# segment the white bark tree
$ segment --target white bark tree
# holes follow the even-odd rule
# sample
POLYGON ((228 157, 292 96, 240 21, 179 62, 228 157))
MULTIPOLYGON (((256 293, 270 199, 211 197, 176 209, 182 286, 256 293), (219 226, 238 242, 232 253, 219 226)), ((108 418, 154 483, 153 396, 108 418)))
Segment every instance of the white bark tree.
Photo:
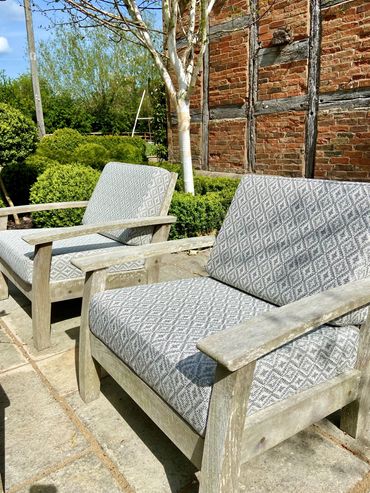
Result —
POLYGON ((178 124, 178 129, 180 156, 183 168, 185 191, 194 194, 194 188, 190 134, 190 95, 195 86, 198 75, 202 66, 203 57, 208 40, 207 35, 208 18, 216 0, 163 0, 162 4, 155 0, 60 0, 49 0, 50 10, 62 10, 70 14, 74 23, 84 27, 104 26, 123 41, 128 40, 145 47, 151 54, 163 80, 172 103, 176 109, 178 124), (162 11, 163 21, 163 30, 154 29, 148 19, 147 13, 154 10, 162 11), (159 35, 163 36, 163 43, 158 43, 159 35))

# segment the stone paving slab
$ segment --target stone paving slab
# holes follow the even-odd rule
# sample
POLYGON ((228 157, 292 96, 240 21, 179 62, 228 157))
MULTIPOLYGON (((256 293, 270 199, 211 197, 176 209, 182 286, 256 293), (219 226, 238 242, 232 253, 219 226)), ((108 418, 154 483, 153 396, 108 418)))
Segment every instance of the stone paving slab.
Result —
POLYGON ((122 493, 122 490, 111 475, 109 470, 91 453, 58 470, 47 475, 43 478, 39 480, 35 480, 33 484, 14 490, 14 493, 94 493, 100 492, 115 493, 122 493))
POLYGON ((46 469, 54 464, 80 452, 86 448, 87 444, 84 438, 66 416, 60 406, 51 396, 31 366, 27 365, 4 373, 0 377, 0 385, 9 402, 5 410, 5 421, 3 425, 5 429, 5 481, 6 489, 9 489, 31 477, 38 471, 46 469))
POLYGON ((86 405, 80 398, 78 392, 71 395, 66 398, 79 417, 97 439, 104 450, 124 474, 127 480, 137 493, 168 493, 172 491, 177 492, 193 480, 195 471, 194 467, 115 382, 109 376, 102 380, 102 393, 99 399, 86 405))
MULTIPOLYGON (((5 422, 5 460, 7 493, 112 493, 120 491, 132 493, 197 493, 198 487, 194 467, 109 376, 103 379, 101 397, 86 406, 79 397, 76 374, 76 341, 78 337, 80 305, 78 301, 57 304, 53 312, 52 347, 39 353, 33 349, 29 301, 12 287, 10 299, 0 302, 0 313, 7 329, 0 328, 0 460, 3 430, 5 422), (1 422, 2 410, 5 406, 6 421, 1 422)), ((241 490, 250 493, 370 493, 370 449, 362 446, 349 437, 345 437, 328 421, 324 420, 251 461, 243 469, 241 490)), ((196 255, 183 254, 165 257, 162 262, 161 281, 206 274, 203 267, 208 256, 206 252, 196 255)))
POLYGON ((27 361, 21 352, 0 326, 0 355, 1 353, 0 362, 0 373, 6 370, 16 367, 20 366, 27 363, 27 361))

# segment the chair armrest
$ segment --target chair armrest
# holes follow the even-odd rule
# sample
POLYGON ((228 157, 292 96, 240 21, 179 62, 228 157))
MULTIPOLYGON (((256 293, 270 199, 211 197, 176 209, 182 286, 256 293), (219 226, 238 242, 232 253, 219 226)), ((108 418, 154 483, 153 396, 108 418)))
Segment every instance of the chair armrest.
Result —
POLYGON ((79 268, 82 272, 90 272, 95 270, 104 269, 119 264, 136 260, 144 260, 151 257, 155 257, 171 253, 176 253, 189 250, 211 247, 215 240, 215 236, 207 236, 203 237, 196 237, 149 244, 147 245, 117 248, 110 252, 83 257, 83 256, 71 260, 72 264, 79 268))
POLYGON ((197 348, 225 367, 230 371, 235 371, 274 350, 319 326, 370 303, 370 278, 356 281, 310 296, 263 314, 229 329, 211 335, 198 342, 197 348))
POLYGON ((31 245, 35 245, 53 242, 54 241, 65 239, 97 233, 100 233, 125 228, 131 228, 155 225, 162 225, 176 223, 176 217, 172 216, 153 216, 149 217, 131 219, 119 220, 90 225, 82 225, 46 231, 39 230, 41 231, 38 233, 34 233, 23 236, 22 239, 31 245))
POLYGON ((86 207, 89 201, 75 201, 73 202, 46 203, 44 204, 31 204, 12 207, 0 208, 0 217, 8 216, 9 215, 40 211, 57 209, 78 208, 86 207))

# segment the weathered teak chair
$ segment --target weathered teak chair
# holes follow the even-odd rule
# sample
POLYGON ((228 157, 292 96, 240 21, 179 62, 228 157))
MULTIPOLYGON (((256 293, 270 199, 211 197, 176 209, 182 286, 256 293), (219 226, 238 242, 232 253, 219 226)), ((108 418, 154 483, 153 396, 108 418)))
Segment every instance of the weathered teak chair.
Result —
MULTIPOLYGON (((175 218, 167 215, 176 181, 177 175, 156 167, 115 163, 110 163, 105 166, 89 202, 72 202, 31 205, 0 209, 3 230, 6 228, 8 214, 23 213, 43 210, 86 207, 81 226, 50 229, 0 231, 0 300, 8 297, 8 286, 5 278, 10 279, 32 302, 32 314, 33 336, 35 347, 40 350, 50 346, 50 332, 51 302, 82 297, 84 278, 84 274, 71 264, 71 259, 86 254, 90 255, 103 250, 108 254, 124 244, 129 251, 133 246, 167 240, 171 223, 175 222, 175 218)), ((107 285, 113 287, 156 281, 158 276, 158 259, 135 259, 134 261, 124 262, 108 270, 107 285)))
POLYGON ((341 410, 341 428, 355 437, 363 438, 370 405, 370 318, 365 307, 370 301, 369 237, 370 233, 370 184, 335 182, 262 176, 248 176, 242 180, 211 253, 207 268, 210 277, 191 279, 105 291, 106 269, 118 263, 211 245, 213 238, 196 238, 118 250, 111 254, 73 260, 74 264, 87 273, 83 303, 80 348, 80 393, 86 403, 99 395, 99 364, 106 370, 200 470, 200 489, 202 493, 237 492, 240 465, 337 410, 341 410))

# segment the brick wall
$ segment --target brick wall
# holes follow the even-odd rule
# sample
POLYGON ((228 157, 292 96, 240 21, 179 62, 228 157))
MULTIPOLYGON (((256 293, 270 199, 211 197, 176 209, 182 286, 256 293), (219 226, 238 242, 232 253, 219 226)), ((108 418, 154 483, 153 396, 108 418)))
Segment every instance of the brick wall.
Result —
MULTIPOLYGON (((259 0, 260 18, 255 43, 259 47, 256 52, 250 52, 250 41, 254 38, 248 26, 249 4, 254 5, 257 0, 218 0, 210 19, 210 41, 208 49, 209 64, 203 67, 204 74, 208 76, 208 87, 200 82, 192 100, 193 115, 192 130, 194 165, 210 171, 250 172, 298 176, 370 181, 370 54, 370 3, 366 0, 320 0, 320 20, 314 25, 311 12, 318 0, 259 0), (257 60, 257 68, 253 73, 249 71, 250 56, 257 60), (276 46, 275 39, 281 39, 282 29, 286 35, 285 43, 276 46), (257 94, 249 92, 254 80, 257 84, 257 94), (317 79, 315 73, 315 61, 319 67, 317 79), (319 48, 315 59, 315 42, 319 48), (202 150, 208 146, 208 156, 202 150)), ((178 159, 178 146, 176 142, 176 126, 173 126, 170 145, 173 159, 178 159)))

